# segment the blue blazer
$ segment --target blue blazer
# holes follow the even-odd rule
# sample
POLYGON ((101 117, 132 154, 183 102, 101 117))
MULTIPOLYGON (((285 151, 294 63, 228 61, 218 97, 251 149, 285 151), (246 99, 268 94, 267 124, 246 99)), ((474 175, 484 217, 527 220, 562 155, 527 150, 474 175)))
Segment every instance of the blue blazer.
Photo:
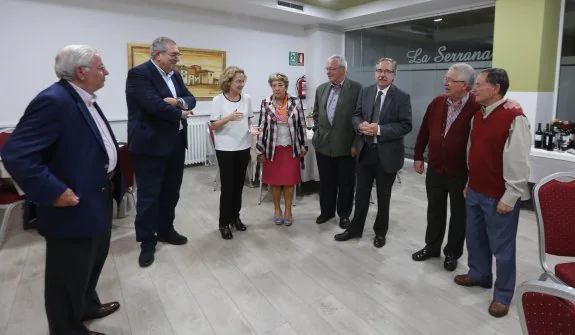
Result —
MULTIPOLYGON (((101 135, 94 120, 86 106, 72 86, 66 80, 61 80, 38 94, 29 104, 14 131, 8 139, 1 153, 4 165, 12 177, 25 193, 26 198, 37 205, 37 218, 38 230, 41 235, 52 237, 90 237, 102 233, 107 228, 105 210, 102 201, 101 189, 107 182, 106 178, 109 161, 101 135), (78 206, 61 208, 53 206, 53 202, 64 192, 69 187, 80 198, 78 206)), ((114 186, 114 197, 119 203, 124 193, 124 189, 119 162, 115 168, 114 186)), ((108 128, 118 151, 118 146, 112 131, 104 115, 96 103, 96 108, 108 128)))
MULTIPOLYGON (((187 140, 187 120, 181 118, 181 110, 167 103, 163 99, 167 97, 173 97, 172 93, 154 63, 151 60, 129 70, 126 85, 126 97, 128 112, 128 143, 130 151, 137 154, 164 157, 171 153, 176 142, 181 139, 178 133, 180 122, 183 126, 184 134, 187 140)), ((174 71, 172 78, 178 98, 183 98, 190 110, 196 106, 196 100, 186 87, 181 76, 178 71, 174 71)))

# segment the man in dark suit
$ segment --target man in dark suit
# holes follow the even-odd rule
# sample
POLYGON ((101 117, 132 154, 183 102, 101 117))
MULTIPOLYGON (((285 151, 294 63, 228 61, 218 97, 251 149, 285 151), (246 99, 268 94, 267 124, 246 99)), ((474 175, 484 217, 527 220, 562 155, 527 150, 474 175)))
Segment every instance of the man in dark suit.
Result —
POLYGON ((38 232, 46 238, 45 302, 50 334, 100 334, 89 330, 81 323, 85 320, 107 316, 119 308, 119 302, 101 304, 95 289, 109 250, 113 207, 113 198, 119 202, 123 195, 123 186, 118 159, 118 145, 108 122, 96 102, 95 92, 104 86, 105 77, 108 73, 97 51, 86 45, 71 45, 62 49, 56 56, 55 71, 60 80, 37 95, 31 102, 2 150, 2 161, 12 177, 25 193, 26 198, 36 204, 38 232))
POLYGON ((321 212, 316 221, 317 224, 322 224, 335 216, 336 208, 340 221, 340 226, 344 229, 349 227, 349 219, 353 206, 353 197, 355 185, 355 149, 353 145, 355 134, 351 121, 362 85, 346 77, 347 63, 343 56, 335 55, 328 59, 326 69, 329 81, 320 85, 316 91, 313 113, 314 125, 314 132, 312 143, 314 145, 320 178, 320 204, 321 212))
POLYGON ((335 240, 343 241, 362 236, 369 205, 374 178, 376 182, 378 209, 374 229, 376 236, 374 240, 374 246, 381 249, 385 244, 389 221, 389 210, 392 187, 398 171, 404 166, 404 136, 412 130, 412 113, 409 95, 392 84, 395 78, 397 68, 397 64, 393 59, 383 58, 376 63, 375 74, 376 84, 363 89, 359 99, 353 119, 353 125, 359 135, 357 139, 358 165, 358 183, 356 192, 354 217, 349 228, 345 232, 335 235, 335 240))
POLYGON ((177 233, 174 228, 175 208, 179 199, 179 193, 182 181, 185 156, 187 145, 187 119, 196 103, 194 96, 189 92, 176 68, 180 53, 175 42, 168 37, 159 37, 153 41, 151 48, 151 59, 147 62, 131 69, 128 73, 126 85, 126 96, 128 111, 128 141, 129 149, 132 154, 136 180, 138 186, 135 224, 137 241, 141 243, 141 252, 139 258, 140 266, 145 267, 153 264, 156 242, 160 241, 176 245, 187 244, 187 238, 177 233))

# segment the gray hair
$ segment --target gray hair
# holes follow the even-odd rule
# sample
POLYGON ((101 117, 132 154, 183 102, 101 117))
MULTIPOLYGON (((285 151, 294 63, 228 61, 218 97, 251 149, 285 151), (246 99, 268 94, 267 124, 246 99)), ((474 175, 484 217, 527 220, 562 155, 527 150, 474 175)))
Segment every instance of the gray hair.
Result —
POLYGON ((168 37, 158 37, 153 41, 151 46, 150 49, 150 57, 152 57, 153 58, 155 53, 158 52, 165 52, 167 48, 166 49, 166 44, 176 44, 176 42, 172 39, 168 37))
POLYGON ((90 68, 94 56, 98 54, 96 49, 87 45, 68 45, 61 49, 57 54, 55 58, 55 73, 58 78, 70 81, 76 79, 76 75, 75 71, 77 67, 90 68))
POLYGON ((379 59, 378 59, 375 66, 377 67, 378 64, 382 62, 386 61, 391 63, 391 70, 395 73, 396 73, 398 64, 397 63, 394 59, 386 57, 384 57, 379 59))
POLYGON ((467 83, 469 87, 469 89, 473 88, 475 82, 475 78, 476 76, 475 71, 473 67, 466 63, 457 63, 449 67, 451 68, 447 71, 451 70, 456 71, 458 74, 458 79, 467 83))
POLYGON ((328 61, 334 60, 337 61, 339 67, 342 67, 346 69, 347 71, 347 62, 345 58, 345 57, 336 54, 331 56, 328 59, 328 61))
POLYGON ((278 81, 284 83, 286 89, 288 88, 289 84, 289 80, 287 76, 285 74, 281 73, 274 73, 270 75, 268 81, 269 85, 272 86, 272 84, 274 81, 278 81))

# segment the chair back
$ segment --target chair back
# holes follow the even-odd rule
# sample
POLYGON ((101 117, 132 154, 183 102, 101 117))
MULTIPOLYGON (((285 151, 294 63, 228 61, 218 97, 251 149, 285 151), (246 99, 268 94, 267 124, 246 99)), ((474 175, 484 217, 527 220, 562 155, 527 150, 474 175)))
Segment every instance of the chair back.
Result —
POLYGON ((575 172, 562 172, 548 176, 536 184, 534 191, 534 200, 539 232, 539 241, 540 253, 545 253, 557 256, 575 257, 575 215, 573 215, 573 208, 575 208, 575 172))
POLYGON ((215 141, 214 132, 210 121, 208 121, 207 124, 208 134, 210 137, 212 147, 215 151, 215 141))
POLYGON ((134 185, 134 171, 131 154, 130 155, 128 144, 124 145, 121 145, 119 149, 120 167, 124 181, 124 185, 126 189, 132 188, 134 185))
POLYGON ((4 129, 0 129, 0 151, 2 150, 4 146, 10 135, 14 129, 15 128, 2 128, 4 129))
POLYGON ((517 295, 522 303, 518 303, 518 312, 522 330, 524 335, 543 334, 575 334, 575 289, 561 284, 533 280, 521 284, 517 290, 517 295))

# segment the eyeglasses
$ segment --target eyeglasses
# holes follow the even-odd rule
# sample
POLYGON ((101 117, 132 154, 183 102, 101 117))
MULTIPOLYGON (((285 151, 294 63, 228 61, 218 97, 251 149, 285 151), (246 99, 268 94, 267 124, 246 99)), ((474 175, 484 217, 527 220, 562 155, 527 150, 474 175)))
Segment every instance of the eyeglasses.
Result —
POLYGON ((170 53, 164 52, 164 53, 173 58, 178 57, 182 56, 181 55, 181 53, 170 53))
POLYGON ((396 72, 388 69, 376 69, 376 73, 379 74, 383 74, 381 73, 388 75, 393 74, 396 72))
POLYGON ((443 79, 444 83, 450 84, 455 83, 465 83, 465 81, 459 80, 454 80, 450 78, 446 77, 443 79))
POLYGON ((333 72, 341 68, 342 67, 326 67, 325 70, 327 72, 333 72))
MULTIPOLYGON (((106 67, 102 64, 95 69, 101 72, 105 72, 107 71, 106 67)), ((89 71, 93 68, 90 66, 83 66, 82 68, 88 71, 89 71)))

